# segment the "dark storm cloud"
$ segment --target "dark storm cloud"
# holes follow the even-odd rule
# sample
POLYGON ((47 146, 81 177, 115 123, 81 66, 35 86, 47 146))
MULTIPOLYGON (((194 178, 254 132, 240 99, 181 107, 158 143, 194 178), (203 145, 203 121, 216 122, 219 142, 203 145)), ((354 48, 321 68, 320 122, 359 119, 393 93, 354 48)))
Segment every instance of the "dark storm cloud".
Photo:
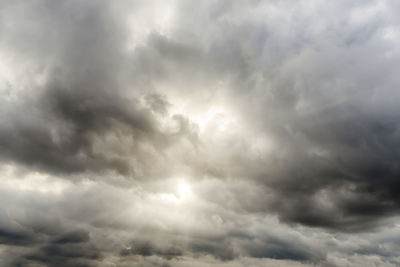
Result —
POLYGON ((135 242, 128 248, 121 250, 120 255, 122 256, 135 255, 150 256, 155 255, 160 256, 167 259, 170 259, 184 255, 183 254, 182 249, 178 247, 173 247, 173 246, 165 248, 159 248, 153 245, 149 242, 143 241, 138 241, 136 242, 135 242))
POLYGON ((344 229, 348 227, 352 228, 357 221, 359 228, 369 227, 375 219, 398 212, 400 203, 398 198, 399 172, 397 159, 400 151, 397 150, 399 140, 397 132, 397 114, 373 114, 373 110, 368 111, 342 105, 305 118, 300 118, 291 124, 290 132, 282 129, 281 136, 286 136, 287 143, 284 145, 292 155, 287 155, 277 174, 279 178, 269 183, 282 195, 289 196, 289 200, 277 197, 276 209, 282 214, 282 218, 310 225, 318 225, 344 229), (317 197, 326 197, 325 201, 337 208, 338 213, 330 213, 333 211, 320 206, 322 200, 317 197), (309 149, 313 146, 317 148, 314 153, 309 149))
MULTIPOLYGON (((181 261, 186 257, 198 258, 211 256, 222 262, 236 262, 243 257, 286 260, 319 265, 330 260, 329 249, 343 253, 335 244, 342 241, 321 242, 321 248, 311 245, 316 236, 305 238, 307 227, 315 227, 320 235, 340 232, 345 236, 381 227, 400 212, 400 120, 398 80, 399 6, 392 1, 336 1, 331 3, 300 1, 294 4, 289 1, 149 1, 69 1, 64 3, 44 0, 35 0, 28 3, 21 1, 4 1, 0 5, 0 59, 6 63, 0 65, 0 90, 4 96, 0 109, 0 160, 4 166, 12 166, 20 171, 5 173, 0 222, 0 243, 16 250, 16 264, 21 266, 38 263, 50 266, 94 266, 105 263, 110 255, 133 261, 143 258, 149 266, 181 261), (191 194, 198 198, 183 211, 184 195, 171 190, 180 178, 194 184, 191 194), (279 234, 258 230, 259 225, 269 227, 264 219, 277 216, 279 234), (193 233, 182 228, 181 223, 169 218, 174 216, 183 220, 191 219, 193 233), (295 229, 301 234, 287 233, 280 228, 295 229), (126 180, 115 185, 116 176, 126 180), (166 241, 159 241, 157 235, 165 237, 166 241)), ((354 243, 350 250, 360 256, 377 255, 384 258, 396 258, 394 243, 384 247, 354 243)))
POLYGON ((35 252, 31 254, 27 255, 22 259, 18 260, 15 264, 17 266, 22 266, 26 265, 30 263, 41 263, 47 266, 95 266, 97 265, 95 261, 100 258, 100 253, 97 248, 92 245, 82 244, 65 244, 61 245, 57 244, 53 244, 49 245, 46 245, 40 248, 35 252))
POLYGON ((0 229, 0 242, 1 244, 18 246, 28 246, 36 243, 37 241, 35 235, 29 233, 25 233, 20 231, 13 231, 2 229, 0 229))
POLYGON ((227 261, 231 261, 242 256, 248 256, 258 258, 285 259, 306 262, 319 262, 324 259, 324 255, 316 251, 304 244, 292 242, 294 240, 286 240, 270 237, 264 240, 260 240, 255 237, 251 237, 248 239, 240 239, 236 245, 240 247, 236 252, 233 247, 236 242, 233 238, 237 235, 228 236, 228 238, 219 241, 203 239, 195 239, 187 244, 183 243, 175 246, 160 247, 148 241, 136 241, 130 244, 129 247, 120 251, 120 255, 124 257, 131 255, 140 255, 146 257, 154 256, 155 255, 170 260, 174 258, 178 259, 184 256, 191 255, 198 257, 202 255, 211 255, 218 260, 227 261))
MULTIPOLYGON (((382 54, 393 49, 381 37, 387 25, 398 25, 397 19, 391 17, 383 18, 379 12, 387 12, 391 2, 387 2, 385 7, 373 6, 356 6, 335 19, 327 13, 327 20, 320 18, 328 32, 319 32, 316 36, 314 26, 301 24, 310 16, 307 10, 295 10, 296 16, 280 24, 272 15, 264 20, 256 16, 241 18, 241 23, 217 20, 215 31, 224 36, 214 40, 209 58, 216 58, 222 73, 229 73, 231 90, 229 94, 242 113, 246 121, 244 126, 259 130, 260 135, 271 139, 276 149, 257 158, 250 157, 246 146, 241 150, 228 150, 226 154, 227 167, 221 171, 222 178, 226 173, 248 178, 252 177, 275 191, 275 201, 266 204, 285 221, 350 231, 367 229, 378 225, 380 219, 397 213, 400 206, 397 189, 399 185, 398 150, 400 139, 398 135, 399 111, 395 101, 399 99, 397 91, 398 82, 395 70, 398 66, 398 56, 386 57, 382 54), (362 10, 378 9, 369 19, 364 21, 362 10), (301 31, 296 28, 299 23, 304 26, 301 31), (288 29, 289 33, 279 31, 278 29, 288 29), (339 25, 349 25, 343 30, 339 25), (363 23, 353 22, 360 19, 363 23)), ((287 2, 281 1, 277 6, 290 9, 287 2)), ((342 10, 344 3, 339 2, 333 9, 342 10)), ((229 11, 233 13, 242 5, 236 4, 229 11)))
POLYGON ((280 244, 280 242, 272 241, 274 240, 270 240, 264 244, 266 245, 258 248, 253 248, 249 254, 250 256, 258 258, 262 258, 283 259, 288 259, 296 261, 307 261, 311 260, 308 254, 301 250, 291 248, 287 246, 289 244, 280 244))
POLYGON ((232 260, 238 256, 234 251, 232 247, 232 244, 228 241, 230 240, 222 240, 218 242, 215 242, 215 240, 207 241, 209 240, 196 240, 189 246, 189 250, 193 251, 196 254, 213 255, 214 257, 223 261, 228 261, 232 260))
MULTIPOLYGON (((28 60, 37 56, 47 55, 59 69, 56 74, 52 69, 43 91, 38 88, 31 88, 40 94, 39 101, 24 103, 24 110, 9 112, 13 120, 5 124, 1 129, 2 142, 1 149, 3 156, 12 158, 31 165, 40 165, 57 170, 72 171, 81 171, 87 169, 96 168, 92 165, 107 165, 107 160, 97 160, 89 155, 88 148, 91 143, 88 136, 90 130, 95 131, 99 128, 110 126, 108 121, 115 115, 117 121, 125 112, 123 107, 117 111, 115 106, 119 101, 118 93, 111 91, 116 87, 113 66, 120 56, 120 27, 112 17, 111 11, 101 8, 102 4, 95 6, 87 5, 77 2, 59 6, 42 0, 40 3, 24 6, 19 3, 13 4, 9 10, 16 12, 15 16, 27 14, 34 22, 29 30, 35 35, 41 35, 42 39, 34 39, 32 50, 39 55, 29 55, 33 52, 26 53, 28 60), (82 150, 84 160, 77 159, 77 155, 82 150), (65 128, 59 132, 57 128, 61 123, 65 128), (49 25, 45 23, 54 20, 58 23, 49 25), (14 8, 18 4, 21 10, 14 8), (33 112, 28 111, 33 108, 33 112)), ((21 38, 20 34, 27 34, 22 24, 10 38, 21 38)), ((37 65, 45 65, 49 63, 40 58, 37 65)))
POLYGON ((57 244, 70 243, 78 243, 85 242, 89 241, 89 233, 85 231, 81 230, 77 230, 66 234, 60 237, 53 242, 57 244))
POLYGON ((40 5, 24 6, 19 3, 21 11, 10 8, 11 12, 16 12, 15 16, 27 14, 33 21, 29 30, 36 35, 41 35, 42 39, 35 39, 33 44, 36 54, 32 55, 30 50, 18 51, 20 40, 27 30, 21 25, 15 29, 16 36, 11 35, 9 40, 5 39, 5 44, 18 42, 17 51, 36 63, 46 69, 46 81, 42 87, 31 84, 30 90, 37 90, 36 96, 26 99, 20 106, 14 107, 12 102, 4 107, 7 117, 3 119, 0 131, 0 147, 1 155, 4 160, 14 160, 43 169, 65 173, 82 172, 87 170, 97 172, 110 169, 129 176, 136 174, 135 166, 126 158, 136 156, 138 162, 151 160, 150 156, 141 155, 140 144, 147 144, 161 150, 180 135, 168 136, 160 131, 154 113, 166 115, 169 103, 163 96, 151 92, 144 97, 145 103, 141 104, 135 92, 138 86, 134 81, 139 79, 132 68, 133 57, 126 50, 126 27, 118 16, 123 16, 120 6, 110 7, 105 1, 91 5, 79 1, 61 6, 42 1, 40 5), (130 151, 123 155, 120 150, 127 149, 127 138, 131 143, 130 151), (53 20, 58 22, 50 26, 46 23, 53 20), (111 137, 115 141, 106 141, 106 137, 111 137))
POLYGON ((283 237, 285 236, 277 237, 272 234, 269 236, 254 236, 247 239, 244 239, 242 245, 243 249, 249 256, 258 258, 284 259, 305 262, 312 262, 317 263, 322 261, 326 256, 322 251, 312 247, 308 244, 296 239, 297 238, 293 236, 283 237))
POLYGON ((89 243, 90 239, 87 231, 78 230, 57 236, 57 234, 47 235, 42 232, 25 233, 20 230, 11 231, 7 230, 0 230, 0 239, 2 244, 10 246, 16 246, 29 248, 33 248, 33 252, 24 255, 14 260, 11 264, 11 266, 29 266, 30 263, 42 263, 48 266, 96 266, 94 261, 101 258, 101 253, 93 244, 89 243))

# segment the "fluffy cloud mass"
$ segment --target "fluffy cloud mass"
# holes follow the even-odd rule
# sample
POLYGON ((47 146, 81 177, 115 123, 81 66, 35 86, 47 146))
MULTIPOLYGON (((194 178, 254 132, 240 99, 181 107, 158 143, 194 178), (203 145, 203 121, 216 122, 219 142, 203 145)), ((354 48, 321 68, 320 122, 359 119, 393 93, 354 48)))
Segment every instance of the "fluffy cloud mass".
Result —
POLYGON ((400 68, 400 4, 393 0, 340 1, 234 0, 96 1, 4 0, 0 4, 0 266, 99 266, 103 267, 150 266, 400 266, 400 161, 400 80, 397 73, 400 68))

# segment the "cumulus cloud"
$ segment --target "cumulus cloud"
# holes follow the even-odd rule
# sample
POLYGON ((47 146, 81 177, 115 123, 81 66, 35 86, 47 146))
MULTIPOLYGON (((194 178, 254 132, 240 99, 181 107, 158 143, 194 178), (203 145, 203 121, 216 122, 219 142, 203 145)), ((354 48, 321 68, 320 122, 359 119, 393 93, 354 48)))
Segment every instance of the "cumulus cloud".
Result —
POLYGON ((399 187, 399 80, 396 72, 399 66, 399 5, 394 1, 297 1, 150 1, 70 1, 63 3, 45 0, 35 0, 28 3, 21 1, 3 1, 0 5, 0 86, 2 97, 0 108, 0 170, 2 178, 0 189, 0 264, 7 266, 202 266, 294 266, 307 265, 330 266, 399 265, 399 233, 397 219, 400 210, 399 187))

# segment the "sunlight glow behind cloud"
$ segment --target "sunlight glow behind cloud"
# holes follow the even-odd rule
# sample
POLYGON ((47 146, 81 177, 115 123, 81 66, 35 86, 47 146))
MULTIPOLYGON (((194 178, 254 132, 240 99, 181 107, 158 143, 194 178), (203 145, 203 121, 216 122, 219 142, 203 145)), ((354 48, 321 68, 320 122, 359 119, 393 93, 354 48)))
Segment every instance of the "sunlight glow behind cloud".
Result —
POLYGON ((3 0, 0 4, 0 147, 0 266, 96 267, 265 266, 400 266, 400 234, 399 222, 400 208, 400 106, 399 75, 400 5, 394 0, 337 1, 309 0, 275 0, 247 1, 231 0, 99 1, 3 0))

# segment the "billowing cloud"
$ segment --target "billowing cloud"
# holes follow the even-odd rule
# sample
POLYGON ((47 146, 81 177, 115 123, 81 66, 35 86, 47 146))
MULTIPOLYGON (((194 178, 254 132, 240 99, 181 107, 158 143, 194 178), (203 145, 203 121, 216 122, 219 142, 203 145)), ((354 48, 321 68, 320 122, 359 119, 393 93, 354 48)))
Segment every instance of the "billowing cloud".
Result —
POLYGON ((0 2, 0 88, 2 96, 0 113, 0 266, 332 266, 399 265, 400 232, 397 224, 400 207, 399 188, 400 131, 398 79, 400 33, 397 2, 388 0, 376 1, 280 1, 80 1, 57 2, 45 0, 34 0, 27 3, 18 0, 0 2))

